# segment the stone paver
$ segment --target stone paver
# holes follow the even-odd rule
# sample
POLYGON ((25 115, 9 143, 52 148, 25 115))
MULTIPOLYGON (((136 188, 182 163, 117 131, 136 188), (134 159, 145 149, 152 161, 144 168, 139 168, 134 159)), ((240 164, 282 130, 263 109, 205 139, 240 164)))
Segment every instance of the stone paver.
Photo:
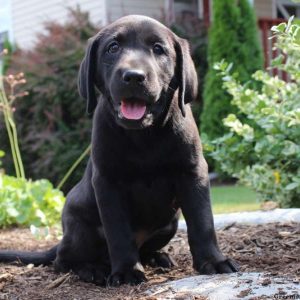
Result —
POLYGON ((147 296, 152 296, 159 300, 178 299, 184 300, 193 299, 197 296, 204 299, 215 300, 253 299, 300 299, 300 284, 295 279, 279 276, 269 276, 268 274, 260 273, 236 273, 232 274, 204 275, 191 277, 166 283, 152 288, 146 292, 147 296))

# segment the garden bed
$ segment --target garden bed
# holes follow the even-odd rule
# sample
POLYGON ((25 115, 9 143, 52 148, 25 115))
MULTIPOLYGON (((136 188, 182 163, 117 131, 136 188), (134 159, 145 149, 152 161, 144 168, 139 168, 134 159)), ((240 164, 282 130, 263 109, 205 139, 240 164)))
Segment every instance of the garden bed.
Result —
MULTIPOLYGON (((83 299, 139 299, 156 300, 155 296, 146 296, 145 291, 155 285, 182 278, 196 275, 192 268, 185 231, 180 231, 166 249, 173 255, 177 262, 178 266, 169 271, 159 268, 145 268, 148 282, 136 287, 127 286, 105 289, 91 284, 80 282, 74 274, 56 274, 51 267, 43 267, 21 266, 0 264, 0 299, 39 299, 43 300, 50 299, 62 299, 66 300, 83 299)), ((227 255, 239 262, 242 272, 267 272, 270 277, 281 275, 296 283, 300 281, 300 223, 287 223, 285 224, 268 224, 252 226, 240 225, 229 226, 217 232, 221 249, 227 255)), ((55 239, 47 240, 36 240, 27 229, 11 229, 0 231, 0 249, 45 249, 57 242, 55 239)))

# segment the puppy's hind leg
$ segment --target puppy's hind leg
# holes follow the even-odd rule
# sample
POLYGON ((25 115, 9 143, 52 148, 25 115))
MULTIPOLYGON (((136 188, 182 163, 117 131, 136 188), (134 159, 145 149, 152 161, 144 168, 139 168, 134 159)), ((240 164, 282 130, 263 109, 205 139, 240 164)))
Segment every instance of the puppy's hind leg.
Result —
POLYGON ((159 250, 166 246, 169 242, 174 236, 177 230, 178 226, 178 216, 176 215, 172 221, 166 226, 160 230, 159 230, 148 240, 144 243, 140 249, 140 254, 141 260, 143 264, 147 264, 154 267, 170 268, 177 265, 174 259, 168 254, 159 250))
POLYGON ((83 178, 68 194, 66 204, 63 211, 62 220, 64 234, 62 240, 57 249, 57 256, 54 262, 55 270, 59 272, 68 272, 71 270, 79 276, 81 280, 103 285, 110 271, 110 263, 107 245, 100 217, 98 211, 92 186, 90 180, 92 174, 90 161, 83 178))
POLYGON ((78 275, 80 279, 86 282, 89 282, 104 286, 110 273, 110 265, 107 247, 104 241, 99 238, 99 235, 93 234, 89 231, 81 232, 83 225, 76 229, 76 236, 65 235, 61 243, 58 248, 57 257, 54 263, 55 270, 58 272, 67 272, 71 270, 78 275))

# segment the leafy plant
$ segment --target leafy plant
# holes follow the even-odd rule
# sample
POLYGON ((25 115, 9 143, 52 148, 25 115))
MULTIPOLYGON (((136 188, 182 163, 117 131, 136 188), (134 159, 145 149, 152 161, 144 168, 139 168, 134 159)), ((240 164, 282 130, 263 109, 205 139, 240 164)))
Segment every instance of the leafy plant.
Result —
POLYGON ((287 72, 290 78, 289 82, 285 82, 276 76, 272 77, 267 72, 259 71, 253 74, 253 79, 261 83, 261 89, 252 89, 246 84, 241 84, 238 80, 236 74, 231 74, 232 65, 223 61, 215 66, 216 70, 221 73, 226 91, 232 96, 232 104, 236 106, 239 112, 247 115, 248 121, 242 123, 235 114, 229 114, 224 120, 224 125, 231 129, 229 133, 206 145, 208 150, 212 151, 211 156, 218 161, 222 169, 228 173, 240 179, 241 182, 253 188, 258 194, 260 201, 271 200, 276 201, 283 207, 300 207, 300 201, 300 26, 292 23, 292 18, 287 24, 283 23, 272 28, 277 40, 277 48, 281 50, 281 54, 273 60, 273 66, 287 72))
POLYGON ((52 184, 47 180, 44 179, 35 181, 27 181, 22 178, 16 178, 8 175, 0 174, 0 227, 15 225, 24 225, 47 226, 55 224, 59 221, 62 209, 65 199, 62 193, 58 190, 53 188, 52 184))
POLYGON ((257 70, 262 69, 262 54, 260 44, 258 38, 258 32, 253 8, 248 0, 236 0, 238 1, 227 0, 219 1, 215 0, 213 3, 213 21, 209 32, 208 55, 208 71, 205 78, 203 97, 204 101, 203 110, 200 119, 200 128, 201 134, 204 133, 211 139, 222 136, 227 130, 220 120, 225 117, 228 113, 237 113, 236 109, 230 102, 230 96, 227 91, 222 88, 222 80, 214 68, 214 64, 224 59, 229 62, 233 62, 235 71, 239 73, 241 82, 245 83, 251 78, 251 74, 257 70))

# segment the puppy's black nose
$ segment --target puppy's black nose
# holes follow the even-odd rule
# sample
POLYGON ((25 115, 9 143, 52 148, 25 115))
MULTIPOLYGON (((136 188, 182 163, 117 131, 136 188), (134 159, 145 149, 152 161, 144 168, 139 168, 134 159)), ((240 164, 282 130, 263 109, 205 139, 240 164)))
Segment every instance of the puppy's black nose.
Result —
POLYGON ((122 78, 124 82, 129 83, 141 83, 146 80, 145 79, 146 77, 144 71, 137 69, 132 69, 124 71, 122 78))

